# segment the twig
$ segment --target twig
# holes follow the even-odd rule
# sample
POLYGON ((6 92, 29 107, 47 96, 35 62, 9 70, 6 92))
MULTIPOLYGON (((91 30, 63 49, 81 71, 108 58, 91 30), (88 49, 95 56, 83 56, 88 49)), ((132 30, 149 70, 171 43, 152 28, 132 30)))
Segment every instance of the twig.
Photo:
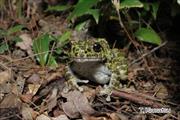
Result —
POLYGON ((119 6, 120 7, 119 3, 120 5, 120 1, 118 0, 112 0, 112 2, 114 5, 116 9, 118 17, 119 20, 118 20, 121 27, 122 27, 126 34, 128 38, 136 48, 138 51, 138 47, 136 47, 140 44, 135 41, 133 39, 130 34, 128 30, 124 24, 122 20, 121 15, 119 10, 120 10, 119 6))
POLYGON ((142 59, 147 56, 159 49, 165 45, 166 45, 167 41, 165 41, 165 42, 158 46, 152 49, 151 51, 144 54, 140 57, 129 64, 129 66, 130 66, 142 59))
POLYGON ((130 93, 123 91, 119 91, 116 90, 112 91, 112 96, 115 96, 130 100, 130 101, 143 105, 155 107, 162 107, 162 104, 156 102, 152 100, 148 99, 141 95, 140 94, 130 93))

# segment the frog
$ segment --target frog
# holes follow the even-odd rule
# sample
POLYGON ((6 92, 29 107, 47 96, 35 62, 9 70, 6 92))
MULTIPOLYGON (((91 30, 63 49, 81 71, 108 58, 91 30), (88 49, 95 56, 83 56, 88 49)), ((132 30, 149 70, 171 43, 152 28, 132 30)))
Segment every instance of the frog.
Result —
POLYGON ((90 81, 94 82, 98 84, 104 85, 104 90, 102 90, 103 95, 104 94, 108 93, 109 94, 112 90, 113 89, 119 89, 121 86, 121 80, 127 80, 127 76, 128 68, 127 60, 124 54, 125 53, 120 52, 119 49, 115 48, 110 48, 109 44, 108 43, 104 38, 100 38, 96 39, 78 40, 71 42, 71 48, 69 54, 70 61, 68 65, 67 66, 66 75, 68 79, 67 82, 81 91, 84 89, 77 84, 82 83, 87 83, 90 81))

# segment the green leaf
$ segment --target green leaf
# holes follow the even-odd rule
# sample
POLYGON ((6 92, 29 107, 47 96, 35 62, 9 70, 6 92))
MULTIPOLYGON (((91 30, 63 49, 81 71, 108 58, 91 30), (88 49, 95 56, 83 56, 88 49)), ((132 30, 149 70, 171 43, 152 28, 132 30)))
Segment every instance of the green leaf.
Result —
POLYGON ((152 6, 152 14, 154 18, 155 19, 156 19, 157 13, 159 6, 159 2, 155 2, 151 4, 152 6))
POLYGON ((47 65, 53 67, 58 67, 58 65, 55 59, 52 55, 49 55, 49 59, 48 60, 47 65))
POLYGON ((0 54, 1 54, 8 50, 9 48, 8 44, 4 43, 0 45, 0 54))
POLYGON ((161 39, 159 35, 152 29, 148 28, 142 28, 138 29, 135 33, 135 35, 138 39, 139 40, 144 42, 148 42, 148 43, 160 45, 161 43, 161 39))
POLYGON ((98 9, 89 9, 89 11, 87 13, 93 16, 97 24, 99 22, 99 18, 100 14, 98 9))
POLYGON ((3 37, 5 37, 7 35, 7 31, 3 29, 0 28, 0 38, 3 37))
POLYGON ((57 47, 55 51, 57 54, 63 53, 62 52, 62 47, 66 44, 68 43, 72 33, 70 32, 72 31, 66 31, 66 32, 62 34, 62 35, 57 37, 56 39, 57 43, 56 47, 57 47))
POLYGON ((120 9, 129 8, 137 8, 135 7, 142 8, 143 7, 143 3, 138 0, 122 0, 122 2, 120 4, 120 9))
POLYGON ((150 10, 150 6, 149 3, 145 2, 143 2, 143 6, 146 11, 149 11, 150 10))
POLYGON ((70 32, 72 31, 68 31, 62 34, 62 35, 57 38, 58 42, 62 43, 60 44, 66 43, 67 43, 67 42, 69 39, 72 33, 70 32))
POLYGON ((10 35, 16 32, 18 32, 22 30, 23 27, 24 29, 24 26, 22 25, 16 25, 16 26, 9 28, 7 32, 7 35, 10 35))
POLYGON ((63 52, 62 48, 58 48, 54 51, 58 54, 61 54, 63 52))
POLYGON ((80 31, 82 31, 84 29, 86 29, 84 28, 88 25, 86 24, 89 24, 90 21, 88 20, 85 21, 80 23, 76 25, 75 30, 80 31))
POLYGON ((12 41, 16 42, 15 43, 24 41, 18 36, 13 36, 12 39, 12 41))
POLYGON ((64 11, 69 9, 73 6, 69 5, 59 5, 55 6, 48 6, 47 10, 45 11, 64 11))
POLYGON ((91 8, 93 5, 97 4, 99 0, 79 0, 75 7, 75 8, 68 18, 68 20, 70 20, 83 15, 88 13, 88 12, 91 8))
POLYGON ((36 57, 38 61, 42 66, 45 66, 48 60, 49 50, 49 44, 50 40, 49 42, 50 36, 48 34, 44 34, 40 36, 35 40, 34 39, 33 45, 33 49, 35 53, 36 54, 38 55, 36 57))

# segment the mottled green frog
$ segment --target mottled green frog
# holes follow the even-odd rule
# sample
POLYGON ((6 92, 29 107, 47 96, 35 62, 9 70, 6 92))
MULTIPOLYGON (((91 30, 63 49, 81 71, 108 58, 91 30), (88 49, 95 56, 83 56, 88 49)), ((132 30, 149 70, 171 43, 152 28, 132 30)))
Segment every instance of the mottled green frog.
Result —
POLYGON ((120 86, 120 81, 122 80, 126 80, 127 78, 127 69, 128 67, 126 57, 125 59, 124 54, 117 49, 115 48, 111 49, 109 45, 105 39, 91 39, 89 40, 85 40, 73 41, 69 55, 71 59, 71 61, 67 68, 66 78, 68 79, 68 83, 77 88, 81 91, 83 90, 78 84, 79 82, 86 83, 89 81, 92 81, 99 84, 105 85, 107 90, 111 90, 113 88, 119 88, 120 86))

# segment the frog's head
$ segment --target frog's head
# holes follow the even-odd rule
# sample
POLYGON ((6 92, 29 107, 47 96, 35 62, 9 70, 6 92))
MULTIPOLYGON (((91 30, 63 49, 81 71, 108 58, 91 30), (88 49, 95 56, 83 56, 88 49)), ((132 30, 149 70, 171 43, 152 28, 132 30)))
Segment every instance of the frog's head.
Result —
POLYGON ((109 46, 106 40, 104 39, 92 39, 88 40, 81 40, 72 42, 71 53, 70 51, 70 56, 74 61, 79 62, 96 61, 102 61, 106 59, 106 57, 105 57, 107 54, 109 50, 109 46))

